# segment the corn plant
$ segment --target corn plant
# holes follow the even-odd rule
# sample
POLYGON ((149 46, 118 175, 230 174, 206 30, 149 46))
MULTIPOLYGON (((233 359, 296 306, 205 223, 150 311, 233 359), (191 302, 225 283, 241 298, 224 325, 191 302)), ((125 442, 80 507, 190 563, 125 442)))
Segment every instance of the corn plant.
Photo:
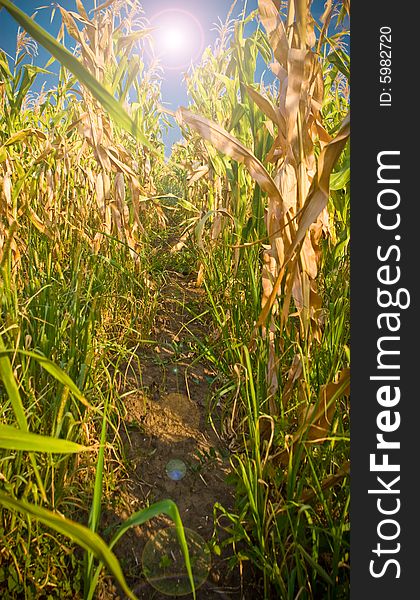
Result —
MULTIPOLYGON (((125 531, 165 512, 175 522, 190 578, 192 574, 182 523, 174 502, 163 501, 133 515, 119 530, 109 546, 98 536, 109 419, 109 396, 102 404, 101 381, 96 373, 105 362, 106 346, 112 344, 117 322, 112 313, 124 307, 137 323, 136 309, 150 295, 138 236, 143 229, 141 201, 156 193, 152 177, 160 168, 162 153, 156 108, 160 88, 154 71, 146 72, 141 60, 142 46, 136 60, 127 68, 128 56, 148 31, 142 19, 140 31, 133 32, 135 5, 122 17, 112 9, 98 13, 90 20, 81 2, 77 2, 79 14, 60 9, 63 22, 59 40, 64 38, 65 28, 79 45, 81 61, 9 1, 0 3, 34 39, 45 47, 61 65, 57 88, 34 98, 28 94, 35 76, 47 71, 22 62, 32 41, 20 34, 16 58, 12 66, 4 52, 0 56, 2 107, 0 153, 2 196, 0 219, 0 251, 2 323, 0 333, 0 363, 2 424, 0 433, 1 465, 2 540, 6 555, 17 567, 8 569, 9 592, 41 593, 36 577, 19 570, 21 535, 15 544, 13 537, 16 527, 29 534, 23 550, 30 555, 33 530, 45 544, 46 536, 41 524, 80 545, 86 552, 84 581, 85 597, 92 597, 103 565, 113 574, 128 597, 135 598, 111 549, 125 531), (97 453, 96 476, 87 528, 57 512, 70 507, 69 477, 81 467, 81 453, 97 453), (99 419, 103 427, 97 444, 87 444, 88 423, 99 419), (134 89, 139 98, 126 113, 122 104, 134 89), (105 332, 104 347, 94 341, 98 330, 105 332), (144 116, 142 102, 147 97, 148 114, 144 116), (75 94, 82 97, 82 103, 73 101, 75 94)), ((54 553, 43 561, 54 561, 54 553)))
MULTIPOLYGON (((231 40, 209 52, 188 80, 194 103, 177 111, 178 119, 194 141, 197 133, 204 141, 197 156, 191 151, 200 144, 191 144, 190 179, 192 186, 203 186, 209 199, 219 198, 195 230, 203 248, 204 219, 213 219, 203 256, 204 280, 220 341, 214 352, 214 362, 238 381, 220 392, 220 399, 233 386, 236 390, 232 416, 227 416, 226 434, 235 436, 235 425, 246 436, 244 457, 232 462, 238 477, 238 515, 230 515, 232 540, 243 538, 249 543, 249 555, 264 573, 264 597, 269 596, 271 582, 281 597, 293 598, 297 592, 317 595, 321 584, 334 593, 339 562, 335 559, 333 580, 319 562, 319 539, 311 510, 305 515, 306 525, 295 520, 309 495, 305 480, 322 491, 347 479, 348 467, 346 443, 348 433, 347 408, 343 400, 348 394, 348 258, 348 150, 344 153, 349 135, 348 98, 348 58, 343 46, 343 33, 328 34, 338 5, 328 2, 319 27, 312 18, 308 2, 280 2, 259 1, 259 20, 264 28, 243 39, 244 15, 231 28, 231 40), (269 66, 275 79, 273 86, 254 85, 255 54, 272 61, 269 66), (306 536, 313 535, 312 551, 304 549, 310 543, 306 536), (328 309, 322 304, 331 297, 332 285, 334 290, 328 309), (222 217, 224 233, 218 233, 222 217), (284 551, 284 561, 275 557, 284 551), (315 468, 312 455, 319 457, 315 468), (216 65, 224 69, 221 76, 216 65)), ((345 484, 339 493, 341 533, 348 528, 348 503, 345 484)), ((335 557, 347 550, 341 534, 333 539, 335 557)), ((322 492, 322 508, 331 525, 330 500, 322 492)), ((348 6, 339 7, 343 16, 348 6)))
POLYGON ((164 164, 161 129, 167 112, 161 106, 160 69, 149 48, 150 26, 138 2, 108 2, 88 14, 81 0, 76 0, 77 12, 55 7, 63 20, 57 41, 8 0, 0 0, 0 4, 21 26, 14 60, 0 51, 0 266, 1 270, 0 395, 1 533, 8 562, 6 575, 10 592, 38 595, 59 582, 55 550, 68 538, 85 549, 83 572, 76 558, 63 560, 84 583, 84 598, 93 598, 104 567, 111 572, 129 597, 133 597, 112 550, 126 531, 163 512, 174 520, 192 581, 182 524, 175 504, 165 500, 129 517, 106 545, 99 535, 110 452, 109 435, 119 414, 115 374, 125 354, 136 354, 136 340, 148 336, 159 297, 153 277, 151 238, 168 223, 161 199, 182 223, 178 243, 173 244, 168 260, 183 252, 208 296, 204 312, 212 316, 207 338, 196 342, 217 371, 219 384, 210 409, 222 408, 222 435, 232 450, 231 469, 237 492, 235 509, 215 505, 216 524, 228 531, 224 544, 234 547, 233 563, 251 561, 261 575, 261 597, 341 597, 348 591, 348 457, 349 329, 348 325, 349 159, 349 57, 346 51, 348 2, 328 1, 319 24, 312 18, 310 0, 258 0, 258 10, 232 19, 236 1, 218 28, 218 41, 184 77, 191 102, 174 113, 186 140, 174 147, 170 161, 164 164), (41 585, 23 556, 35 557, 34 540, 45 549, 47 579, 41 585), (55 87, 33 94, 30 86, 52 69, 55 60, 60 64, 55 87), (32 64, 36 41, 53 55, 43 69, 32 64), (81 484, 81 473, 90 473, 88 494, 81 484), (263 61, 270 75, 256 76, 263 61), (85 526, 71 518, 86 513, 85 526))

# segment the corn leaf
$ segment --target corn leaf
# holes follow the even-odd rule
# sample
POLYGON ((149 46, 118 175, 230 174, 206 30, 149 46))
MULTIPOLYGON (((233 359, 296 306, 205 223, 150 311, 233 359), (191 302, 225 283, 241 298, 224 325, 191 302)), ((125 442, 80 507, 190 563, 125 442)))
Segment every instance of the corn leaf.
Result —
MULTIPOLYGON (((49 373, 58 381, 68 388, 79 401, 88 408, 93 410, 93 407, 89 403, 69 376, 59 367, 54 363, 45 357, 37 353, 19 349, 15 350, 7 350, 0 345, 0 375, 2 377, 1 362, 7 355, 16 352, 20 354, 34 359, 49 373)), ((19 422, 19 424, 22 429, 22 425, 19 422)), ((6 358, 7 362, 10 359, 6 358)))
POLYGON ((42 46, 47 50, 87 88, 120 127, 131 133, 140 143, 152 150, 151 144, 123 108, 104 86, 99 83, 80 62, 77 58, 70 53, 66 48, 59 43, 46 31, 41 27, 32 19, 8 0, 0 0, 0 7, 4 7, 9 13, 19 24, 23 28, 42 46))
POLYGON ((259 185, 261 189, 280 202, 282 201, 280 193, 274 181, 259 159, 251 152, 238 140, 219 125, 206 118, 193 113, 182 107, 177 110, 177 118, 179 122, 189 126, 206 140, 210 142, 216 149, 237 161, 244 164, 253 178, 259 185))
POLYGON ((0 424, 0 447, 5 449, 14 450, 53 453, 66 454, 82 452, 90 449, 90 448, 71 441, 37 434, 22 430, 8 425, 0 424))
POLYGON ((23 513, 32 518, 34 518, 63 535, 69 538, 86 550, 93 553, 97 559, 101 561, 114 576, 127 596, 132 600, 136 600, 136 597, 129 588, 126 582, 118 559, 101 538, 86 527, 67 518, 59 514, 48 510, 42 507, 34 505, 22 500, 18 500, 0 491, 0 504, 13 511, 23 513))
POLYGON ((27 431, 28 427, 24 407, 22 402, 17 384, 10 361, 6 353, 2 339, 0 338, 0 379, 2 380, 12 406, 16 420, 21 430, 27 431))
MULTIPOLYGON (((182 523, 177 506, 172 500, 162 500, 143 510, 136 512, 123 523, 111 539, 109 546, 111 550, 121 538, 130 528, 142 525, 151 519, 161 514, 165 514, 171 518, 175 525, 179 542, 183 552, 186 565, 187 571, 193 592, 193 598, 196 599, 193 576, 189 556, 188 548, 182 523)), ((103 565, 99 565, 91 584, 87 600, 91 600, 103 565)))
POLYGON ((322 211, 327 206, 329 195, 329 183, 331 172, 346 144, 350 134, 350 115, 348 114, 343 121, 339 131, 334 139, 328 144, 324 148, 319 157, 317 174, 311 186, 298 222, 298 228, 278 276, 276 280, 269 298, 262 310, 257 321, 254 331, 265 323, 274 304, 285 272, 285 268, 291 259, 296 250, 302 242, 310 225, 314 222, 322 211))

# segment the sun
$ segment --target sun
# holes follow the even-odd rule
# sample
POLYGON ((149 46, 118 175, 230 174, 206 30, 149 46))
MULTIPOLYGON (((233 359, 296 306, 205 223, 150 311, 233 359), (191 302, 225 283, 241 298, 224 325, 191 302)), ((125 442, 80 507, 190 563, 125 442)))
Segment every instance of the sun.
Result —
POLYGON ((200 22, 194 15, 182 9, 175 8, 163 10, 151 17, 150 22, 154 29, 153 37, 156 55, 160 58, 162 66, 166 69, 179 70, 187 68, 193 62, 199 58, 204 48, 204 32, 200 22))
POLYGON ((175 52, 178 54, 184 54, 188 42, 185 34, 180 27, 178 30, 176 27, 168 28, 168 29, 161 33, 161 45, 164 50, 168 52, 175 52))

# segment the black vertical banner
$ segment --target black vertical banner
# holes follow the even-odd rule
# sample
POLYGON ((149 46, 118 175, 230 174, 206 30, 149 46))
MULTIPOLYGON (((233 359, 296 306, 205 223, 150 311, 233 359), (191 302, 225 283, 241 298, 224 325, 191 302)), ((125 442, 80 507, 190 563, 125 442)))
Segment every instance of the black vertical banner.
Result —
POLYGON ((419 109, 418 78, 419 62, 418 3, 382 0, 368 2, 354 1, 351 8, 351 179, 352 199, 351 284, 352 294, 351 483, 352 497, 351 520, 351 598, 358 600, 369 598, 391 599, 420 598, 419 565, 420 525, 420 500, 417 483, 420 477, 420 454, 417 447, 420 436, 420 368, 417 344, 420 332, 417 281, 420 275, 419 186, 419 109))

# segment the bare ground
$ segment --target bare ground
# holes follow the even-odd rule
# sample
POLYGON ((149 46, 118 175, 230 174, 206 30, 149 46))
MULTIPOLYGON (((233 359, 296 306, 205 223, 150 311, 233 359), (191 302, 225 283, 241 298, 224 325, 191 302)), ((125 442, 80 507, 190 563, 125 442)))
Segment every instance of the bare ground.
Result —
MULTIPOLYGON (((124 400, 127 413, 126 421, 120 429, 127 460, 129 478, 122 483, 119 491, 125 499, 123 506, 117 507, 105 517, 106 523, 111 526, 130 516, 132 512, 160 500, 170 499, 176 502, 184 525, 202 536, 207 543, 211 540, 214 529, 214 504, 219 503, 228 510, 233 508, 235 490, 225 481, 229 471, 229 452, 217 433, 217 426, 213 429, 206 418, 209 394, 216 375, 205 360, 198 360, 194 337, 204 339, 204 324, 193 318, 190 307, 199 312, 204 302, 204 292, 178 273, 172 273, 162 290, 153 334, 156 344, 141 351, 135 366, 131 365, 124 379, 124 400), (166 475, 165 467, 172 458, 182 459, 187 467, 186 476, 179 481, 173 481, 166 475)), ((142 572, 142 554, 147 541, 163 528, 172 524, 169 518, 157 517, 147 524, 129 531, 116 546, 114 551, 122 563, 127 579, 139 599, 163 600, 167 597, 154 589, 146 580, 142 572)), ((197 590, 197 599, 204 600, 215 598, 235 600, 249 600, 261 597, 248 567, 244 573, 239 565, 231 569, 228 564, 232 551, 230 544, 220 555, 212 554, 212 564, 207 581, 197 590)), ((105 578, 99 598, 122 597, 105 578)), ((227 538, 223 528, 217 527, 218 541, 227 538)), ((227 517, 221 517, 219 524, 227 524, 227 517)), ((191 594, 183 598, 192 598, 191 594)))

